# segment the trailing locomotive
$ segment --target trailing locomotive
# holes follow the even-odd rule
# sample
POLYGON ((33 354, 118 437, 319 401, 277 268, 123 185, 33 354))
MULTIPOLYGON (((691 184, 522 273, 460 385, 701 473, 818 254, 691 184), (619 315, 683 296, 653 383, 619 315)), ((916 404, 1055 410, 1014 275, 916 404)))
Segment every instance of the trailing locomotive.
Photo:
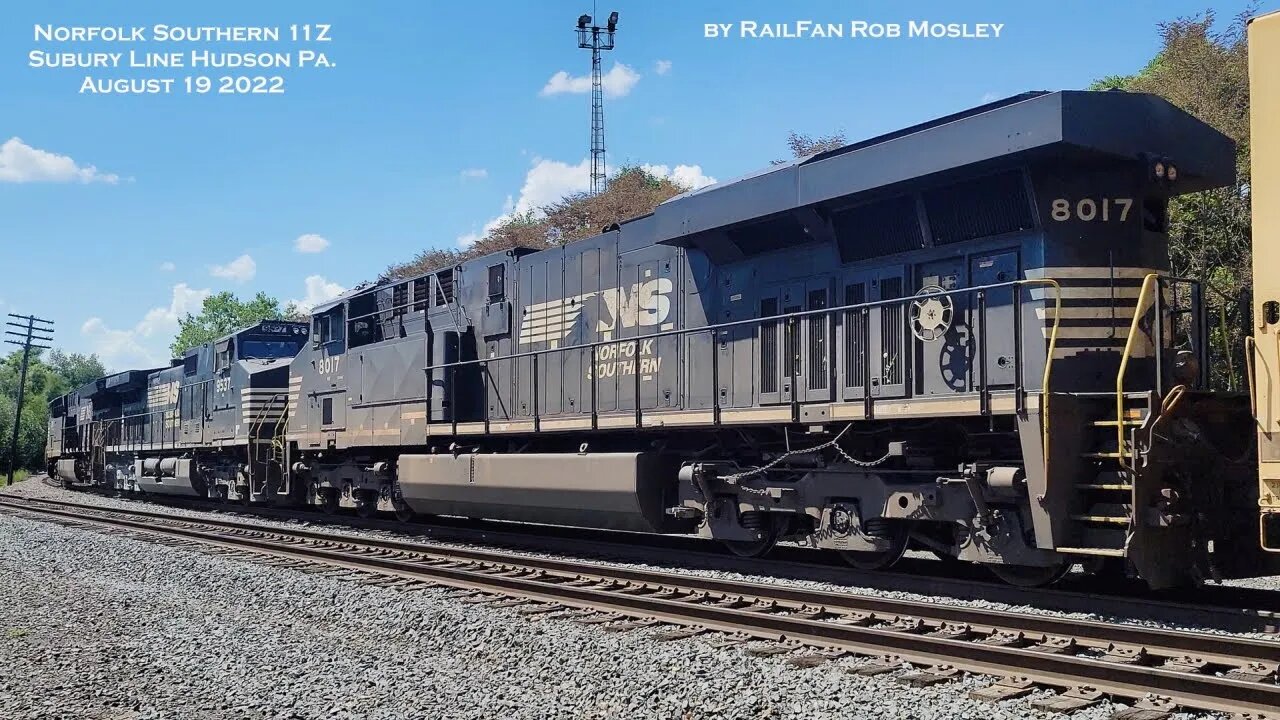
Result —
POLYGON ((284 448, 277 441, 286 406, 289 363, 307 340, 308 326, 301 323, 266 321, 189 350, 169 368, 123 372, 95 380, 52 402, 48 450, 50 474, 72 485, 97 485, 120 491, 205 497, 247 502, 253 495, 262 500, 280 484, 279 467, 284 448))
MULTIPOLYGON (((858 568, 888 568, 911 546, 987 566, 1011 583, 1051 583, 1073 565, 1123 567, 1156 587, 1280 570, 1256 539, 1259 493, 1249 396, 1207 390, 1207 320, 1198 282, 1169 276, 1167 199, 1234 181, 1234 149, 1229 139, 1157 97, 1128 93, 1039 92, 1023 94, 689 193, 583 241, 542 251, 518 247, 407 280, 359 290, 317 308, 283 379, 284 347, 261 381, 240 384, 266 416, 244 415, 228 447, 182 407, 130 416, 103 388, 67 396, 67 408, 93 404, 86 419, 51 431, 50 457, 63 478, 153 491, 171 478, 197 494, 378 512, 442 514, 644 531, 698 533, 746 555, 761 555, 782 538, 841 553, 858 568), (171 448, 130 450, 100 430, 121 414, 141 419, 144 435, 181 421, 184 435, 171 448)), ((175 402, 201 395, 206 350, 195 351, 196 375, 178 382, 175 402)), ((175 369, 139 374, 150 381, 175 369)))

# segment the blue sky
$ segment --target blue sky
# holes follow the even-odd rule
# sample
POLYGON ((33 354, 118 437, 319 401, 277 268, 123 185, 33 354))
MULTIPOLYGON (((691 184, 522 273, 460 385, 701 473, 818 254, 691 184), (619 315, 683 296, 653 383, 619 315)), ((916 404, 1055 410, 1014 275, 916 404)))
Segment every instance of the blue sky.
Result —
MULTIPOLYGON (((113 370, 164 362, 178 317, 211 291, 266 292, 287 300, 317 300, 366 279, 430 246, 455 246, 510 210, 536 206, 586 185, 589 99, 572 79, 589 71, 589 53, 577 48, 572 24, 587 2, 308 2, 130 3, 75 2, 8 4, 0 41, 0 312, 30 312, 57 321, 57 346, 100 355, 113 370), (270 46, 36 42, 33 26, 152 26, 158 23, 178 26, 330 24, 332 41, 317 45, 335 67, 284 70, 284 95, 91 95, 78 92, 83 78, 238 74, 228 70, 94 70, 28 68, 28 51, 297 50, 288 41, 270 46)), ((647 164, 693 184, 728 179, 785 156, 788 130, 820 134, 841 130, 855 140, 1028 89, 1080 88, 1099 76, 1138 70, 1158 48, 1157 22, 1204 10, 1205 1, 1046 3, 1010 2, 618 2, 599 6, 621 14, 616 50, 605 55, 608 161, 647 164), (1000 39, 704 39, 704 23, 818 21, 1004 23, 1000 39)), ((1222 21, 1241 10, 1244 3, 1215 3, 1222 21)))

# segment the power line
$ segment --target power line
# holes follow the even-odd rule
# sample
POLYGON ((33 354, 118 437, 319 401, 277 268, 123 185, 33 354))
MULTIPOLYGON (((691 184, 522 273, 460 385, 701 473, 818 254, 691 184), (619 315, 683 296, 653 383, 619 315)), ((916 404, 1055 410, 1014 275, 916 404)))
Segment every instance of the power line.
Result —
POLYGON ((614 39, 619 14, 615 11, 610 14, 603 33, 601 27, 592 24, 592 15, 584 14, 578 18, 577 31, 579 48, 592 50, 592 81, 591 156, 590 192, 594 195, 606 189, 607 181, 605 159, 604 125, 601 52, 614 49, 615 44, 614 39))
POLYGON ((6 343, 23 347, 23 351, 14 421, 9 451, 9 465, 6 486, 13 483, 17 461, 17 450, 25 391, 25 384, 30 356, 32 349, 49 349, 49 345, 37 344, 37 342, 52 342, 53 321, 45 320, 34 316, 9 313, 8 316, 22 322, 7 321, 5 325, 19 328, 22 332, 6 330, 4 334, 22 338, 21 340, 5 339, 6 343))

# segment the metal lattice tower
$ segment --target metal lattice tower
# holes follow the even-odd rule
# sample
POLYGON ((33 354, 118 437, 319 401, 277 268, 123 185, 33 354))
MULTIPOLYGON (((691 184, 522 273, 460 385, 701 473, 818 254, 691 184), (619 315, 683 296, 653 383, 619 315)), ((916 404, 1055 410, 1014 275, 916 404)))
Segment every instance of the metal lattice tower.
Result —
POLYGON ((607 184, 605 149, 601 51, 613 50, 618 14, 616 11, 610 14, 606 27, 602 28, 592 24, 592 15, 583 14, 578 18, 577 29, 579 48, 592 50, 592 88, 591 141, 590 156, 591 160, 590 191, 593 195, 603 191, 607 184))

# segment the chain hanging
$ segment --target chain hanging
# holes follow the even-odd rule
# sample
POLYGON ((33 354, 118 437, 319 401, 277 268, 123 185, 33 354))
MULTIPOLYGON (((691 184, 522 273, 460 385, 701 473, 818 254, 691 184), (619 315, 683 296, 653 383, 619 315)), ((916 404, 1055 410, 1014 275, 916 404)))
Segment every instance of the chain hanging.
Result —
MULTIPOLYGON (((858 467, 874 467, 886 462, 892 455, 891 451, 874 461, 865 461, 854 458, 837 444, 843 436, 853 425, 849 424, 838 435, 831 440, 815 447, 788 451, 766 464, 761 466, 730 475, 720 476, 719 479, 729 483, 736 483, 743 479, 763 474, 790 458, 795 456, 811 454, 833 447, 839 455, 846 461, 858 467)), ((763 495, 765 491, 742 487, 743 490, 763 495)))

